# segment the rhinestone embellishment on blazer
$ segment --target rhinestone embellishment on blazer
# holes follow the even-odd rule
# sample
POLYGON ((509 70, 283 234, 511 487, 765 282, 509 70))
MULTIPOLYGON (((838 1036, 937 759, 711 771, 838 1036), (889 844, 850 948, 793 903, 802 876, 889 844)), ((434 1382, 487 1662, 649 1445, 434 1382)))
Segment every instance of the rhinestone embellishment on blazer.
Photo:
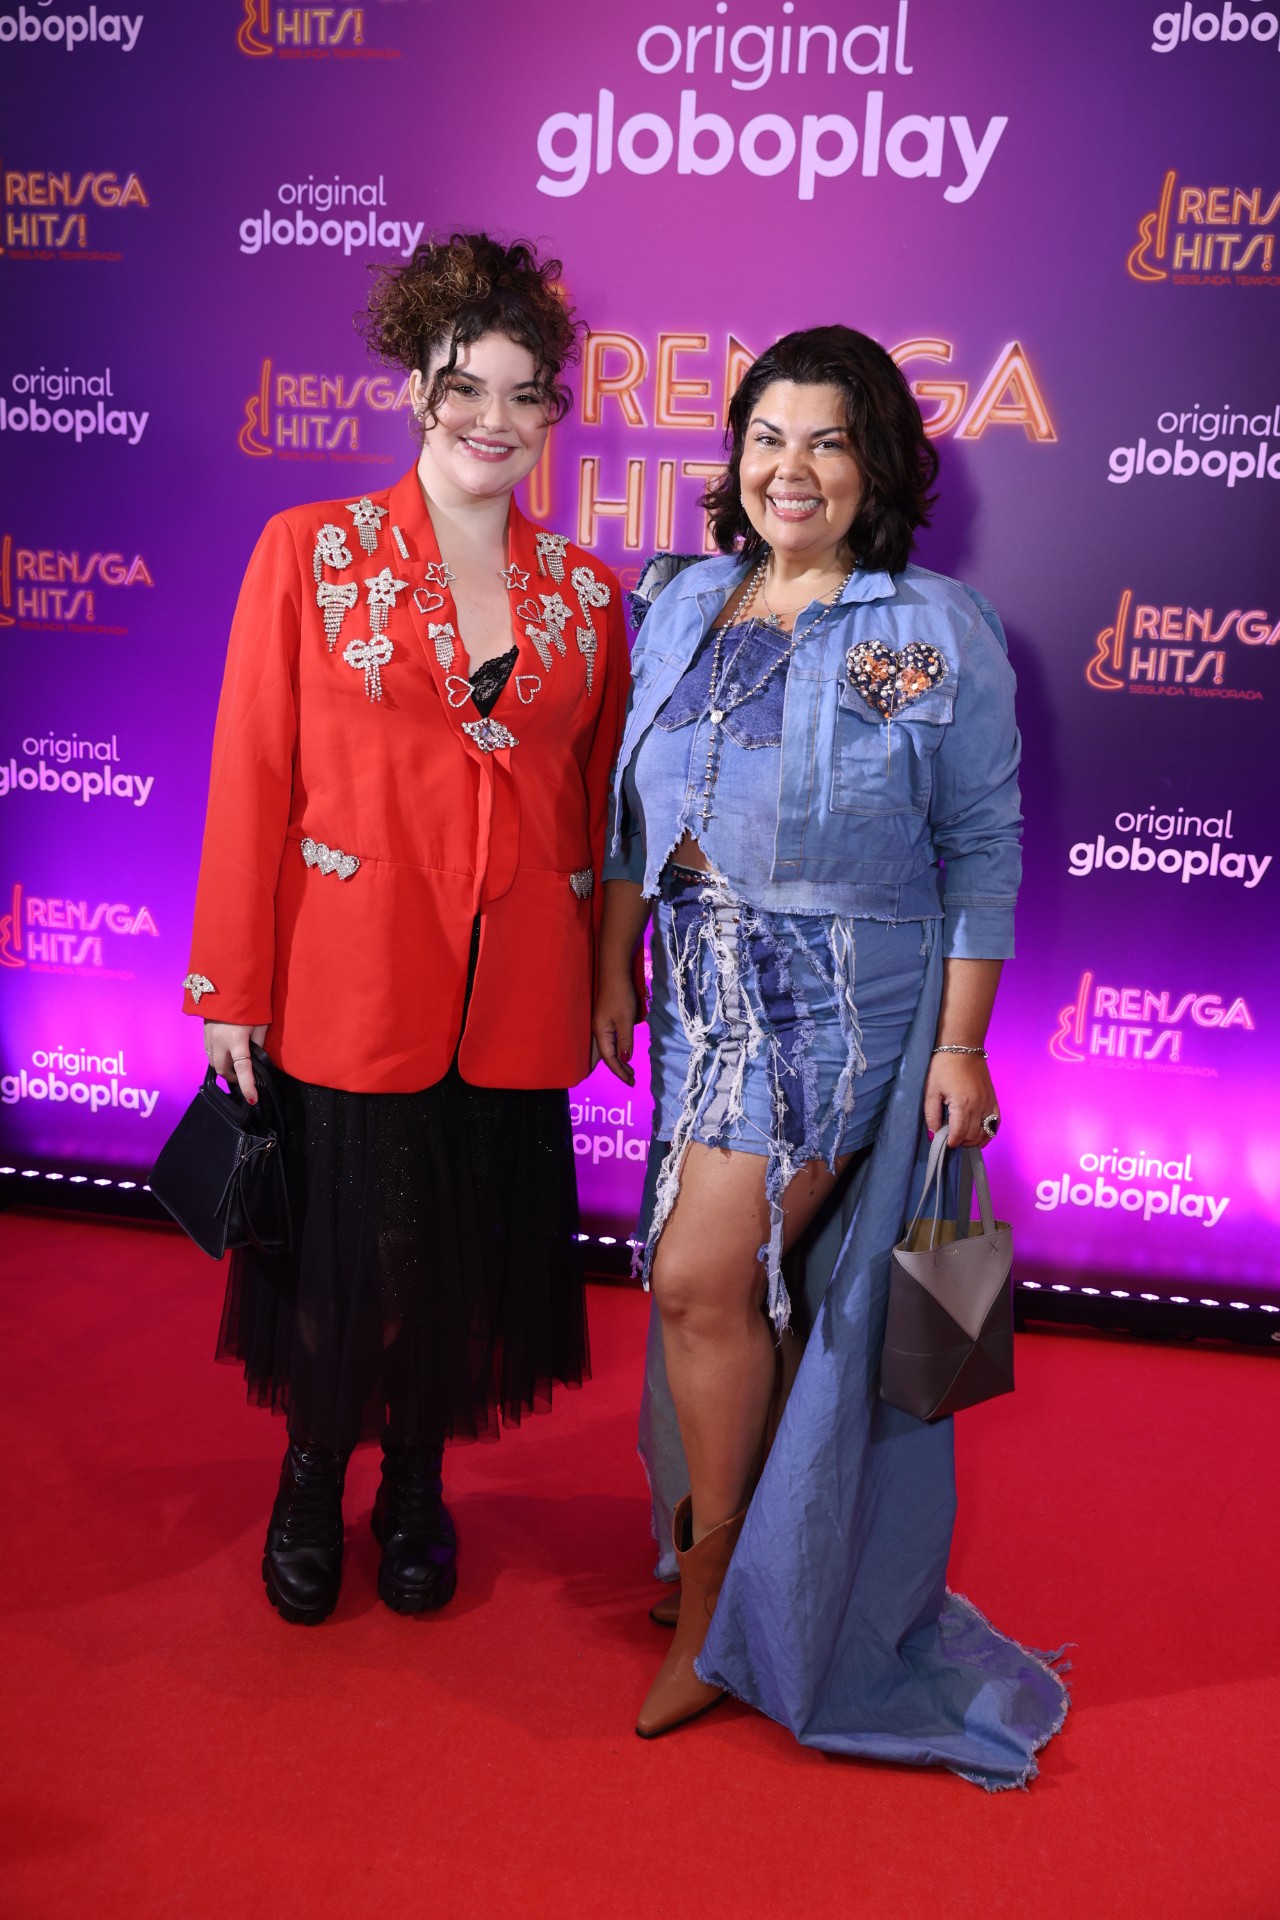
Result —
POLYGON ((543 611, 543 627, 552 644, 559 652, 562 658, 566 656, 566 648, 563 638, 563 633, 570 617, 568 606, 559 593, 549 595, 540 595, 543 611))
POLYGON ((586 691, 589 698, 592 694, 594 667, 598 643, 596 634, 593 626, 576 628, 577 645, 585 660, 586 691))
POLYGON ((571 575, 572 584, 577 594, 584 619, 589 619, 591 608, 602 608, 608 605, 611 597, 609 585, 597 580, 589 567, 582 566, 574 569, 571 575))
POLYGON ((579 900, 586 900, 592 894, 594 885, 594 871, 592 867, 573 872, 570 876, 570 885, 574 893, 579 900))
POLYGON ((381 529, 381 520, 388 516, 388 509, 374 505, 368 496, 363 496, 358 502, 349 504, 347 509, 351 514, 362 547, 366 553, 373 553, 377 545, 381 529))
POLYGON ((518 739, 502 724, 487 717, 476 721, 462 723, 462 731, 469 735, 483 752, 487 752, 516 747, 518 739))
POLYGON ((361 863, 358 857, 320 843, 309 837, 302 840, 300 849, 307 867, 319 867, 323 874, 337 873, 339 879, 346 880, 355 874, 361 863))
POLYGON ((387 624, 389 614, 394 608, 397 595, 408 586, 408 582, 394 578, 390 567, 384 567, 378 575, 366 579, 367 603, 371 632, 375 638, 383 632, 387 624))
POLYGON ((895 718, 908 706, 933 689, 945 675, 945 661, 937 648, 927 643, 912 642, 896 653, 879 640, 862 641, 846 654, 847 673, 851 685, 875 711, 888 720, 895 718))
POLYGON ((193 1001, 198 1005, 202 995, 216 992, 217 990, 211 980, 199 972, 187 975, 183 982, 184 989, 190 993, 193 1001))
POLYGON ((393 654, 393 644, 389 638, 382 636, 368 640, 356 639, 348 643, 341 656, 350 667, 364 673, 366 694, 370 700, 379 702, 383 699, 382 667, 389 663, 393 654))
POLYGON ((346 542, 346 532, 333 523, 326 523, 318 529, 313 557, 313 573, 318 586, 321 580, 323 567, 327 566, 335 570, 341 570, 352 565, 352 557, 346 542))
POLYGON ((428 632, 437 660, 442 669, 447 671, 452 667, 455 656, 455 631, 451 622, 429 623, 428 632))
POLYGON ((329 651, 333 651, 340 632, 344 614, 355 606, 358 596, 358 586, 354 583, 338 583, 322 580, 318 583, 316 593, 317 603, 321 610, 329 651))
POLYGON ((535 541, 537 565, 540 573, 549 576, 557 582, 561 582, 564 577, 567 537, 545 532, 538 532, 535 541))

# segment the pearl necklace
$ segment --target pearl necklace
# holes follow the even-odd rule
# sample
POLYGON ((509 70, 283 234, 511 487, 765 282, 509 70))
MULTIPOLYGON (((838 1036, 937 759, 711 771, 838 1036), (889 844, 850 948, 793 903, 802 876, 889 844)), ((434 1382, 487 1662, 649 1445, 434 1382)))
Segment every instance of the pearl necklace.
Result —
MULTIPOLYGON (((706 768, 701 796, 700 823, 704 828, 708 822, 718 767, 721 730, 728 715, 742 707, 764 688, 772 677, 789 662, 800 641, 816 630, 839 602, 856 568, 856 561, 833 594, 828 598, 817 616, 802 630, 794 625, 788 643, 751 687, 733 699, 718 698, 723 667, 723 639, 733 620, 726 620, 716 629, 708 694, 707 716, 710 722, 706 768)), ((746 583, 734 614, 739 619, 748 612, 758 593, 763 600, 763 584, 771 555, 766 554, 746 583)), ((768 620, 757 622, 773 631, 781 631, 780 620, 770 609, 768 620)))

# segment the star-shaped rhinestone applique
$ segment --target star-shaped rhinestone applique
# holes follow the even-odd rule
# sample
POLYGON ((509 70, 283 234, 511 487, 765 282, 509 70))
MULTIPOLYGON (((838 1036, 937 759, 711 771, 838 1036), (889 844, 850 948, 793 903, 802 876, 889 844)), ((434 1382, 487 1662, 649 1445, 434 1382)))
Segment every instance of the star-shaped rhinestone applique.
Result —
POLYGON ((390 611, 394 608, 397 595, 408 586, 408 582, 394 578, 390 567, 384 567, 378 575, 366 579, 367 601, 371 627, 376 636, 385 628, 390 611))
POLYGON ((424 579, 428 585, 437 588, 445 588, 457 577, 445 561, 438 561, 427 565, 424 571, 424 579))
POLYGON ((520 568, 513 563, 499 572, 505 587, 510 591, 527 592, 529 576, 527 571, 520 568))
POLYGON ((406 581, 395 579, 390 567, 384 567, 379 574, 371 578, 366 578, 365 585, 369 589, 368 600, 370 605, 393 606, 397 595, 408 585, 406 581))
POLYGON ((549 574, 557 582, 563 581, 566 549, 568 544, 566 537, 540 531, 536 536, 535 545, 539 570, 543 575, 549 574))
POLYGON ((374 505, 369 496, 363 496, 357 503, 349 503, 347 509, 352 515, 355 528, 358 533, 361 545, 365 551, 371 553, 375 550, 380 533, 380 521, 388 516, 388 509, 374 505))

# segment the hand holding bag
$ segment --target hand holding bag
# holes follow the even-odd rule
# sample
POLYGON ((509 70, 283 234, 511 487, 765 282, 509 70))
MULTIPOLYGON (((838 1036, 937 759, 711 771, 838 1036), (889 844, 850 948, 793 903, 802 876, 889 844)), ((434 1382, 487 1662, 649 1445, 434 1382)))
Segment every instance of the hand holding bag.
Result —
POLYGON ((264 1050, 253 1045, 251 1059, 259 1100, 257 1108, 247 1104, 234 1081, 225 1091, 211 1065, 196 1096, 162 1150, 150 1175, 150 1190, 183 1229, 207 1254, 220 1259, 226 1251, 250 1245, 265 1253, 280 1254, 289 1250, 291 1221, 283 1157, 284 1105, 281 1085, 264 1050))
POLYGON ((947 1153, 945 1124, 933 1137, 920 1204, 903 1239, 893 1249, 885 1342, 881 1360, 880 1398, 923 1420, 939 1419, 1013 1389, 1012 1234, 1010 1224, 994 1220, 983 1153, 975 1148, 956 1149, 960 1162, 955 1218, 941 1218, 947 1153), (981 1221, 971 1221, 972 1187, 977 1186, 981 1221), (922 1218, 933 1194, 932 1218, 922 1218))

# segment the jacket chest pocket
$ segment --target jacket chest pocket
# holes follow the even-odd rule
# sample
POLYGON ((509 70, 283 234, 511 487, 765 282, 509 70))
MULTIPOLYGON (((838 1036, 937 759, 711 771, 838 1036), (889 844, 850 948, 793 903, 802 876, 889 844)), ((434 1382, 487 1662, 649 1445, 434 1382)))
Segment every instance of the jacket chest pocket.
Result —
POLYGON ((954 692, 944 685, 916 699, 890 722, 877 714, 854 688, 842 681, 836 713, 831 792, 832 810, 858 814, 927 814, 931 795, 933 761, 953 712, 954 692))

